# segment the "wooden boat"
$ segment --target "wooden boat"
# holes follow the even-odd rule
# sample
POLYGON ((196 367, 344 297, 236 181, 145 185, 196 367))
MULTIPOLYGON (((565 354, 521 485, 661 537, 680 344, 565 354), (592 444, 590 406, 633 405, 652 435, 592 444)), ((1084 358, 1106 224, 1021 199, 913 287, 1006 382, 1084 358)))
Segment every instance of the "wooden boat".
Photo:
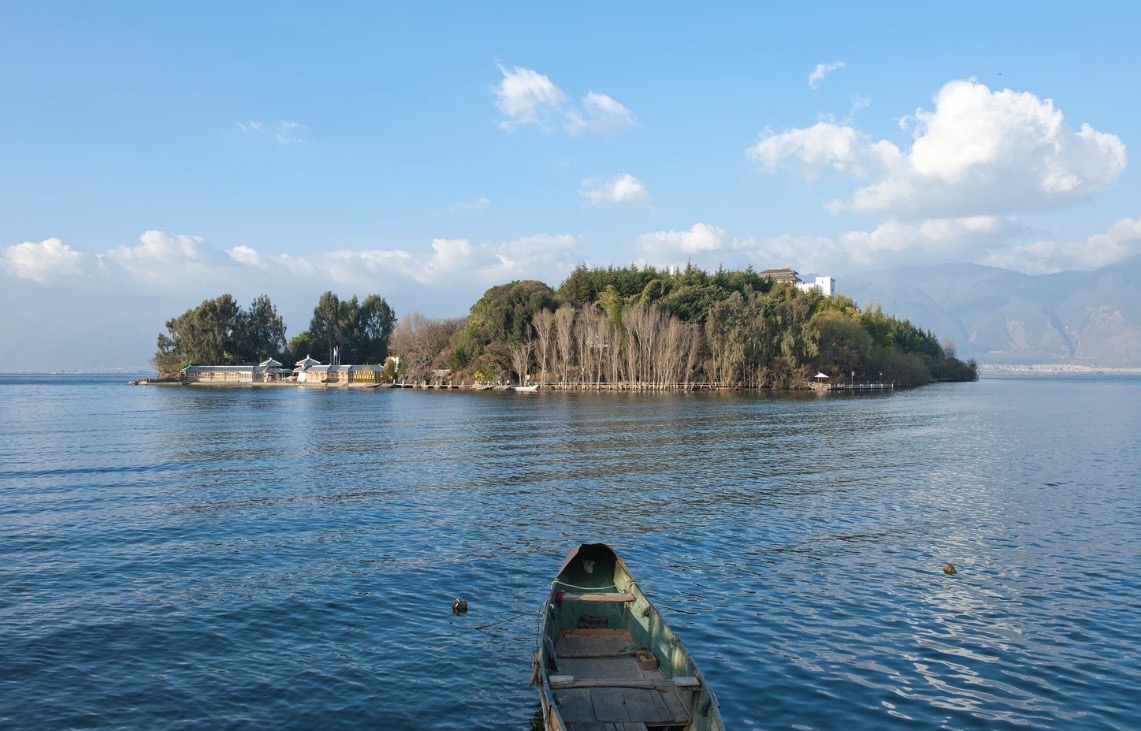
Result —
POLYGON ((651 605, 614 551, 604 544, 584 544, 570 552, 560 569, 544 610, 532 681, 538 687, 545 731, 723 731, 724 727, 715 697, 682 644, 651 605))

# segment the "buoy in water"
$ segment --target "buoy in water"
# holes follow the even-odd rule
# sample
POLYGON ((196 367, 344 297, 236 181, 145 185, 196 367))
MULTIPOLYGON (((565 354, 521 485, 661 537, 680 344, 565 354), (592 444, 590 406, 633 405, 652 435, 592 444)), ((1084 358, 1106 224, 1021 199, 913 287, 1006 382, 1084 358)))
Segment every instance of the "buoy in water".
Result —
POLYGON ((956 568, 950 563, 945 563, 943 566, 943 570, 944 574, 949 575, 955 575, 957 572, 956 568))
POLYGON ((453 603, 452 608, 453 614, 459 615, 467 612, 468 608, 468 604, 465 600, 457 598, 453 603))

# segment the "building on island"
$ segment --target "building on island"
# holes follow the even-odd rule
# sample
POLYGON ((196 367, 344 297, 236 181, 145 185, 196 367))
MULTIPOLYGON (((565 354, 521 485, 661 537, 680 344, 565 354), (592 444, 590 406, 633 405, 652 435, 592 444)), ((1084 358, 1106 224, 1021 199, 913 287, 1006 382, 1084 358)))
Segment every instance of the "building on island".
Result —
POLYGON ((180 380, 189 383, 254 383, 255 365, 240 365, 206 366, 190 365, 180 371, 180 380))
POLYGON ((835 293, 835 279, 829 276, 816 276, 813 282, 802 282, 798 273, 789 267, 777 269, 768 269, 761 272, 760 276, 774 281, 792 284, 805 293, 815 290, 825 296, 830 297, 835 293))
POLYGON ((377 365, 352 365, 348 364, 340 365, 323 364, 308 356, 303 360, 298 362, 294 371, 298 383, 320 384, 376 383, 382 380, 383 366, 377 365))
POLYGON ((828 276, 816 276, 814 282, 803 282, 796 285, 799 289, 805 292, 816 290, 826 297, 831 297, 835 291, 835 279, 828 276))
POLYGON ((767 278, 771 279, 775 282, 783 282, 795 284, 801 283, 797 272, 788 267, 784 268, 763 270, 759 275, 763 278, 767 278))
POLYGON ((180 380, 189 383, 238 383, 275 382, 289 378, 287 372, 282 368, 282 364, 274 359, 270 358, 257 365, 190 365, 180 371, 180 380))
POLYGON ((254 377, 255 381, 268 382, 277 382, 289 378, 288 372, 283 368, 283 364, 272 358, 269 358, 256 366, 254 373, 254 377))
POLYGON ((279 362, 271 358, 256 365, 188 366, 181 371, 180 380, 186 383, 225 384, 260 383, 278 383, 293 382, 301 384, 323 384, 378 383, 383 380, 383 365, 326 365, 308 356, 296 364, 292 371, 286 368, 279 362))

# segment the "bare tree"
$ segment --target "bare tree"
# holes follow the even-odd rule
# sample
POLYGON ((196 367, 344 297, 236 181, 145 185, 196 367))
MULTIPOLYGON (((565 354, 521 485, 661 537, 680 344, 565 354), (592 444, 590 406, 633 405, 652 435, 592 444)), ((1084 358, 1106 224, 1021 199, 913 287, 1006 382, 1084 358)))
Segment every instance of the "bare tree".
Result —
POLYGON ((562 371, 562 384, 568 384, 568 372, 571 364, 573 344, 573 328, 575 317, 575 308, 568 303, 560 306, 554 315, 557 358, 562 371))
POLYGON ((533 348, 533 344, 530 339, 510 348, 510 353, 513 369, 516 373, 518 378, 518 384, 521 386, 526 385, 528 368, 530 363, 530 358, 533 348))
POLYGON ((554 313, 548 309, 543 309, 535 313, 532 319, 535 341, 535 351, 538 362, 540 383, 546 380, 546 373, 551 353, 554 318, 554 313))

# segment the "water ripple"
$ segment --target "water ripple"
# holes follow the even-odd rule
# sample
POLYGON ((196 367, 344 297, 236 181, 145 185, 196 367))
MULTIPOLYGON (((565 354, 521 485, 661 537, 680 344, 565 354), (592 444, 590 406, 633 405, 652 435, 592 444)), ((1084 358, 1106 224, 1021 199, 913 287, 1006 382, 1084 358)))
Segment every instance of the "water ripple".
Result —
POLYGON ((1134 380, 998 381, 841 398, 711 395, 473 394, 234 389, 223 391, 126 387, 117 380, 0 378, 8 414, 0 437, 0 728, 528 728, 537 703, 527 681, 538 606, 565 549, 584 539, 612 542, 696 657, 717 693, 730 728, 1136 728, 1141 592, 1132 578, 1141 531, 1135 452, 1141 382, 1134 380), (469 600, 470 614, 457 618, 448 610, 456 595, 469 600), (942 575, 947 560, 959 567, 957 576, 942 575))

